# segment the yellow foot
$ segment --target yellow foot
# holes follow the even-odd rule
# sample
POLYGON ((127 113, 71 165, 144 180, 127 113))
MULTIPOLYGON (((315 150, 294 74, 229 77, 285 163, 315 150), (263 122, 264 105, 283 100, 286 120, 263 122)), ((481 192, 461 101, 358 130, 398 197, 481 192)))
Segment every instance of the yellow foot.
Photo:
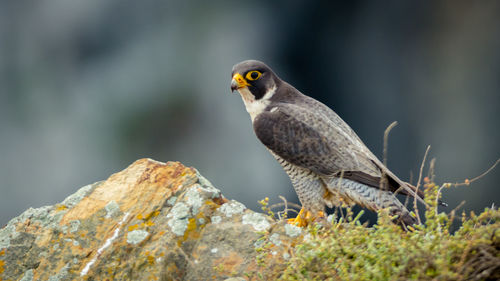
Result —
POLYGON ((304 227, 315 220, 316 219, 321 217, 325 217, 325 216, 324 212, 320 211, 315 215, 309 211, 304 211, 306 210, 302 207, 299 213, 296 217, 297 218, 289 219, 288 218, 287 223, 295 225, 300 227, 304 227))

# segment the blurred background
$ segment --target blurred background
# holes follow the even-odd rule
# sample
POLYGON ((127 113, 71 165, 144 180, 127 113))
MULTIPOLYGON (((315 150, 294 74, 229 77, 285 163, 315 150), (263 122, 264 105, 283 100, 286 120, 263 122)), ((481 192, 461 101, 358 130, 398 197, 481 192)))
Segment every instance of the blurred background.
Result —
MULTIPOLYGON (((231 67, 246 58, 265 61, 282 78, 303 92, 330 106, 353 128, 376 155, 382 158, 383 131, 395 119, 400 123, 390 134, 387 166, 401 178, 415 183, 426 146, 431 145, 430 158, 436 157, 436 182, 458 182, 482 174, 500 155, 500 1, 345 1, 341 3, 302 1, 96 1, 29 1, 0 1, 0 227, 27 208, 55 204, 85 185, 104 179, 140 158, 148 157, 160 161, 177 161, 195 167, 229 198, 238 200, 255 210, 259 209, 257 201, 267 196, 275 204, 283 194, 289 201, 298 202, 286 174, 254 136, 250 120, 239 95, 229 93, 231 67)), ((465 199, 464 210, 479 210, 500 202, 500 167, 470 186, 445 190, 444 198, 450 205, 448 211, 465 199)))

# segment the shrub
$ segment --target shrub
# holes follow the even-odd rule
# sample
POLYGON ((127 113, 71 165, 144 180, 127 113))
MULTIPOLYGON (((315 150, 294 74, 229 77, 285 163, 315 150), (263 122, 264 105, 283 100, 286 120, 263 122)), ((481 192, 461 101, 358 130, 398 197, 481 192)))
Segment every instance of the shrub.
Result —
POLYGON ((347 214, 332 222, 331 225, 313 225, 308 228, 309 234, 302 244, 296 246, 287 268, 281 278, 283 280, 500 280, 500 211, 496 208, 487 208, 477 216, 472 212, 468 215, 462 213, 461 220, 456 218, 454 210, 448 214, 436 211, 440 194, 440 189, 449 185, 438 186, 428 180, 424 186, 426 207, 422 224, 412 227, 407 231, 392 223, 392 219, 386 210, 379 211, 377 223, 372 227, 363 226, 359 220, 362 212, 354 216, 352 210, 347 208, 347 214), (460 225, 455 232, 450 231, 452 222, 460 220, 460 225))

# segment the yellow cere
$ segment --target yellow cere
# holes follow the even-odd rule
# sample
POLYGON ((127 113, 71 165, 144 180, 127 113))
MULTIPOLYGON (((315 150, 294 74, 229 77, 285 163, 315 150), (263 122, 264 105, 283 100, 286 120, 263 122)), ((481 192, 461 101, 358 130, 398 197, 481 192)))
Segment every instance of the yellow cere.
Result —
POLYGON ((238 83, 238 87, 241 88, 248 86, 250 86, 250 85, 241 74, 237 73, 233 76, 233 79, 238 83))

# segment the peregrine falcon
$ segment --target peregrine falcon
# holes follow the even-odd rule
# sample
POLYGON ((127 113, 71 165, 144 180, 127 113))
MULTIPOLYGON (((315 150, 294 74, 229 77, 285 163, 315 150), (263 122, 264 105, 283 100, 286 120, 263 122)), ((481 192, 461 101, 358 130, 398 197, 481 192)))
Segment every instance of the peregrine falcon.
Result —
POLYGON ((236 64, 232 70, 231 92, 238 91, 250 116, 255 134, 281 165, 289 177, 302 205, 301 211, 293 223, 303 226, 315 218, 324 215, 325 205, 329 207, 340 206, 344 203, 351 205, 357 204, 375 211, 387 207, 392 215, 397 215, 396 222, 406 225, 414 224, 416 220, 396 197, 396 192, 409 196, 415 197, 422 203, 423 193, 416 194, 416 188, 398 178, 371 152, 355 133, 335 112, 321 102, 305 95, 286 82, 282 80, 264 63, 254 60, 248 60, 236 64))

